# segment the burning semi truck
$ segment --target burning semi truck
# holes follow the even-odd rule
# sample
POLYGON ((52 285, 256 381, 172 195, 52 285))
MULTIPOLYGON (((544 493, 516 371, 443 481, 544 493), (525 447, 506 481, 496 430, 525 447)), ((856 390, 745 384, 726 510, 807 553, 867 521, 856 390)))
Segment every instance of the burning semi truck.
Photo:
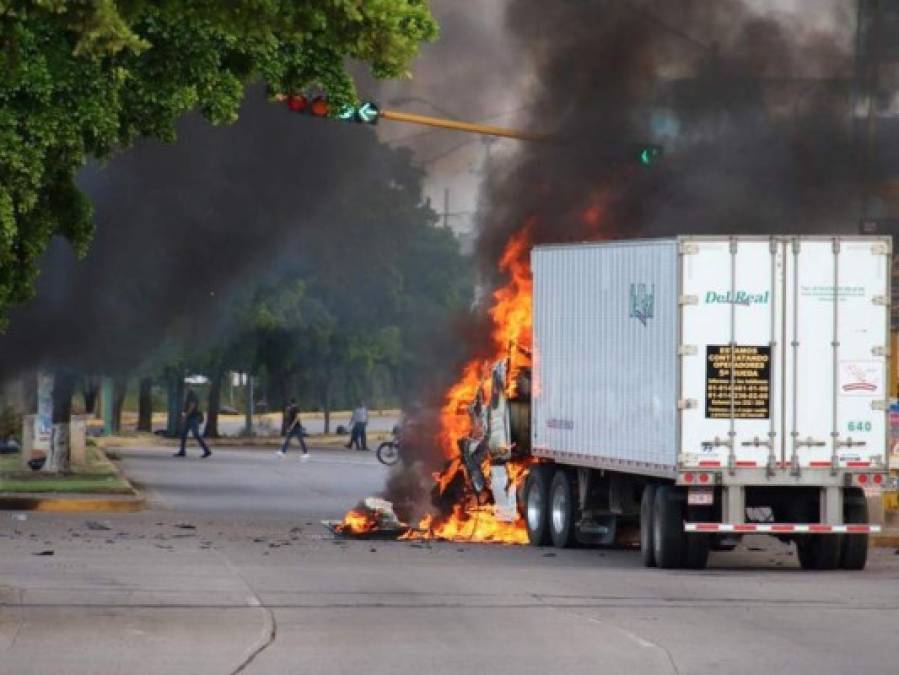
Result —
MULTIPOLYGON (((489 540, 567 547, 580 542, 612 543, 621 524, 639 521, 642 556, 646 566, 703 568, 711 550, 730 550, 744 534, 767 534, 796 543, 800 564, 806 569, 864 568, 869 534, 880 529, 869 523, 864 489, 879 488, 888 478, 888 365, 891 240, 877 237, 688 237, 654 240, 535 246, 530 253, 529 299, 529 341, 518 325, 505 355, 486 368, 474 362, 448 399, 444 432, 458 451, 436 482, 435 499, 464 482, 469 497, 454 495, 455 513, 426 519, 420 526, 438 537, 457 538, 470 524, 472 537, 489 522, 489 540)), ((499 328, 509 323, 506 315, 493 318, 499 328)))

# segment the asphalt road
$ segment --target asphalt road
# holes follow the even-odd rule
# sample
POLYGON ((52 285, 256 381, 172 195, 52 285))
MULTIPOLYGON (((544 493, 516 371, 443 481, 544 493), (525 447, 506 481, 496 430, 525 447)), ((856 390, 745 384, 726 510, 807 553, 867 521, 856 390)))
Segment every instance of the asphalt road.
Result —
POLYGON ((211 459, 171 460, 168 449, 126 451, 125 463, 128 473, 147 486, 154 507, 144 513, 102 516, 29 514, 24 521, 4 513, 0 522, 0 673, 347 673, 372 675, 406 673, 729 673, 894 673, 898 657, 894 637, 899 629, 899 555, 888 549, 874 550, 866 572, 802 573, 790 548, 760 537, 733 554, 713 554, 710 569, 705 572, 646 570, 634 550, 565 550, 446 543, 334 541, 317 522, 321 517, 334 517, 380 485, 385 472, 369 454, 324 450, 302 465, 296 455, 280 462, 267 451, 221 450, 211 459))

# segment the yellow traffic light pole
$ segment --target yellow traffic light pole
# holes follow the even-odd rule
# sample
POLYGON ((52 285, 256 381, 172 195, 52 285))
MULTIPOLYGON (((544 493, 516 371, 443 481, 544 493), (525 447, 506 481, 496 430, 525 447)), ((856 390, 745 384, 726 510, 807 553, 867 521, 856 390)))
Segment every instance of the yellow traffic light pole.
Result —
POLYGON ((379 110, 379 119, 418 124, 466 132, 524 140, 537 141, 548 140, 549 136, 497 126, 466 122, 394 110, 379 110))
MULTIPOLYGON (((372 119, 363 120, 367 123, 373 123, 381 119, 410 123, 478 134, 534 141, 543 141, 551 139, 548 135, 522 131, 498 126, 467 122, 407 112, 392 110, 381 110, 374 104, 368 101, 365 105, 371 106, 372 119)), ((272 98, 278 102, 284 102, 290 98, 285 94, 277 94, 272 98)))

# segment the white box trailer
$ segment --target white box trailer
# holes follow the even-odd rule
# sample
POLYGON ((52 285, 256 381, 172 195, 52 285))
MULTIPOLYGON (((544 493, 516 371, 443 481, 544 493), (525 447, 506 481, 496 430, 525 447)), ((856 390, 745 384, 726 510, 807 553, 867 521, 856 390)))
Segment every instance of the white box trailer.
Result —
POLYGON ((534 315, 530 453, 541 461, 531 469, 522 496, 531 542, 567 545, 580 536, 611 537, 619 520, 639 513, 644 561, 649 565, 703 567, 710 548, 731 549, 739 535, 762 532, 797 542, 803 568, 863 568, 870 533, 863 489, 881 486, 888 474, 889 318, 891 239, 855 236, 681 237, 668 239, 539 246, 531 252, 534 315))

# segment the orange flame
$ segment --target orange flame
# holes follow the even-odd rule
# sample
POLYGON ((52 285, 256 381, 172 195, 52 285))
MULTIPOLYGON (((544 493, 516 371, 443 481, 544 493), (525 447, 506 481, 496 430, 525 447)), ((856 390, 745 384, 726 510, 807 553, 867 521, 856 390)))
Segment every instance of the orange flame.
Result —
POLYGON ((340 534, 362 535, 374 530, 378 525, 378 517, 372 512, 359 509, 352 509, 346 513, 342 522, 335 527, 335 531, 340 534))
MULTIPOLYGON (((448 390, 440 418, 440 438, 444 455, 451 462, 442 473, 435 475, 439 495, 443 493, 464 466, 461 460, 460 440, 483 437, 486 430, 472 427, 472 418, 467 409, 480 393, 484 401, 489 400, 491 381, 485 375, 493 363, 507 358, 509 366, 506 379, 506 395, 514 396, 520 371, 531 365, 532 281, 529 257, 533 225, 529 222, 511 237, 498 263, 498 269, 508 277, 508 282, 493 294, 493 304, 489 311, 493 326, 491 352, 464 365, 459 381, 448 390)), ((527 543, 527 535, 523 519, 519 518, 514 522, 505 522, 497 519, 491 506, 457 503, 448 517, 427 516, 419 523, 418 532, 410 531, 406 537, 520 544, 527 543)), ((522 483, 533 460, 529 459, 515 459, 505 463, 511 490, 522 483)), ((484 473, 489 477, 489 461, 485 461, 484 473)))
MULTIPOLYGON (((460 471, 466 471, 461 452, 461 442, 470 439, 482 439, 488 430, 473 426, 473 417, 468 410, 474 401, 489 401, 491 379, 485 376, 494 363, 507 359, 506 396, 514 396, 521 371, 531 365, 532 281, 529 258, 533 224, 529 222, 511 237, 498 264, 498 269, 508 277, 508 282, 493 294, 493 304, 489 311, 492 323, 492 345, 489 352, 466 363, 457 382, 448 390, 440 415, 439 443, 448 464, 443 471, 434 475, 438 495, 443 495, 460 471)), ((496 516, 492 505, 479 504, 476 496, 468 495, 453 505, 449 516, 426 515, 416 528, 408 530, 400 539, 434 539, 525 544, 528 540, 524 520, 519 517, 513 522, 500 521, 496 516)), ((336 530, 341 533, 363 534, 377 527, 377 518, 363 511, 351 509, 336 530)), ((522 484, 533 458, 515 458, 505 464, 509 479, 508 489, 513 490, 522 484)), ((483 468, 485 476, 490 476, 490 461, 486 459, 483 468)))

